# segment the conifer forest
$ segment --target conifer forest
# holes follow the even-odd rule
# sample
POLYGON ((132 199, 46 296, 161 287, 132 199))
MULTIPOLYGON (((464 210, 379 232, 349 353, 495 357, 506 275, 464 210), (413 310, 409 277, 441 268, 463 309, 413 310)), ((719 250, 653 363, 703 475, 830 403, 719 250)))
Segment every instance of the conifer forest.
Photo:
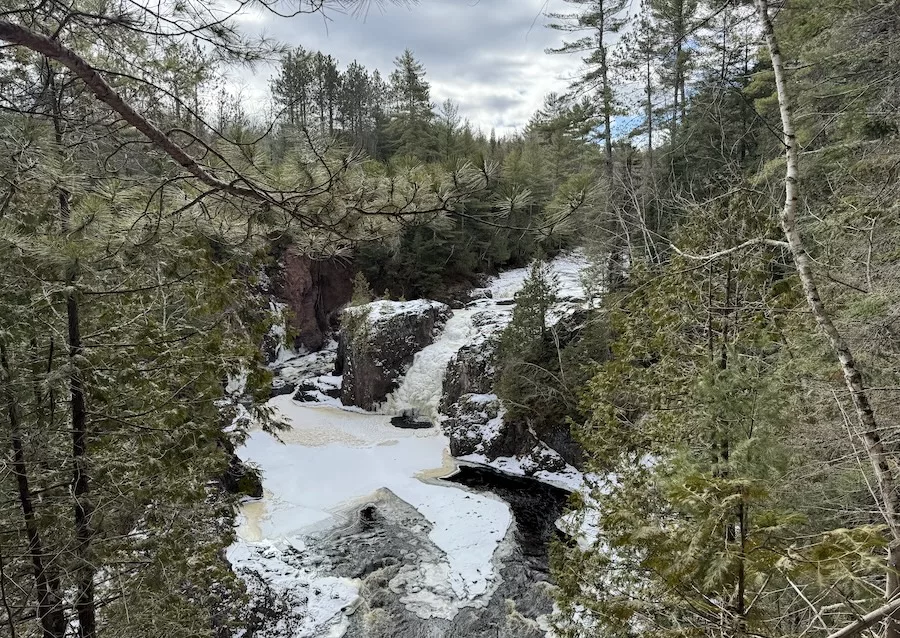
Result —
POLYGON ((0 638, 900 638, 900 2, 893 0, 0 0, 0 638))

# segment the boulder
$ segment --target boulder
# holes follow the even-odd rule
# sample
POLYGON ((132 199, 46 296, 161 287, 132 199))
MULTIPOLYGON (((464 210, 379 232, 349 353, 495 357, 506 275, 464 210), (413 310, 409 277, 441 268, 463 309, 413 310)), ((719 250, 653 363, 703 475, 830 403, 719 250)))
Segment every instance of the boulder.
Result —
POLYGON ((429 429, 434 427, 434 424, 430 421, 417 416, 413 411, 404 411, 402 415, 395 416, 391 418, 391 424, 395 427, 402 429, 429 429))
POLYGON ((503 412, 498 396, 491 394, 465 394, 448 406, 447 415, 442 424, 445 435, 449 438, 451 456, 460 457, 476 454, 482 455, 488 458, 493 458, 499 455, 498 444, 503 442, 505 425, 503 418, 503 412))
POLYGON ((497 339, 492 335, 463 346, 453 357, 448 364, 447 370, 443 382, 440 409, 442 413, 449 414, 451 408, 463 395, 472 394, 487 394, 492 392, 495 370, 494 364, 498 345, 497 339))
POLYGON ((222 437, 218 443, 223 449, 228 458, 228 466, 220 478, 221 484, 225 491, 232 494, 254 498, 261 498, 263 494, 263 488, 261 476, 256 469, 247 465, 237 456, 234 445, 228 437, 222 437))
POLYGON ((425 299, 406 302, 379 301, 346 309, 342 315, 336 371, 342 375, 341 398, 343 404, 373 410, 396 388, 413 361, 415 354, 433 342, 451 315, 450 307, 442 303, 425 299))
POLYGON ((489 465, 505 471, 526 476, 532 476, 541 472, 558 472, 568 470, 567 462, 559 453, 537 437, 524 423, 506 421, 500 400, 493 394, 465 394, 451 405, 442 425, 445 435, 449 437, 451 455, 462 460, 489 465))
POLYGON ((472 318, 472 326, 477 329, 478 336, 469 343, 461 347, 448 364, 442 387, 440 411, 447 415, 453 405, 465 394, 487 394, 493 392, 495 372, 495 361, 499 345, 499 339, 502 328, 507 324, 510 318, 510 312, 493 310, 484 310, 474 314, 472 318))
POLYGON ((272 398, 295 393, 296 388, 295 384, 287 382, 280 378, 276 377, 273 381, 270 396, 272 398))
POLYGON ((300 253, 295 248, 287 248, 281 260, 282 269, 275 279, 275 291, 278 297, 283 300, 290 310, 290 323, 296 334, 295 347, 304 347, 311 351, 318 351, 326 344, 328 334, 335 329, 341 311, 351 300, 353 284, 353 269, 347 261, 335 258, 319 260, 300 253))

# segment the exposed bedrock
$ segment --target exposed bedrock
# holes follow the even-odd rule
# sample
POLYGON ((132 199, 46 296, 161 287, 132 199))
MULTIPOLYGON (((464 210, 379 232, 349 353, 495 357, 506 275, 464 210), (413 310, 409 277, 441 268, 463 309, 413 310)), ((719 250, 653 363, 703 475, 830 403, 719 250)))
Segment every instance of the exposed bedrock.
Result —
MULTIPOLYGON (((524 548, 516 541, 521 533, 516 522, 510 529, 502 547, 495 556, 496 575, 488 593, 447 616, 440 613, 428 613, 429 607, 442 598, 441 591, 431 592, 429 582, 420 578, 423 567, 441 558, 422 530, 428 525, 415 511, 411 511, 390 495, 382 496, 367 512, 368 517, 329 539, 328 561, 336 573, 360 579, 360 601, 355 613, 349 617, 346 638, 497 638, 543 638, 545 634, 541 627, 541 618, 553 611, 546 573, 546 541, 524 548), (425 605, 414 603, 417 599, 430 603, 425 605)), ((519 486, 520 499, 524 502, 531 498, 548 521, 562 509, 553 502, 548 503, 545 496, 519 486)))
POLYGON ((462 396, 468 394, 487 394, 492 392, 495 370, 495 359, 498 343, 496 337, 490 336, 477 339, 472 343, 463 346, 451 360, 448 366, 443 382, 442 394, 440 408, 442 413, 450 414, 453 404, 459 401, 462 396))
POLYGON ((296 333, 295 346, 302 346, 311 351, 318 351, 326 342, 328 335, 336 329, 340 312, 351 301, 353 270, 351 264, 346 260, 337 258, 315 259, 301 253, 290 247, 285 250, 282 260, 282 267, 274 282, 276 295, 286 303, 290 311, 290 325, 296 333))
POLYGON ((413 361, 415 354, 433 342, 452 314, 448 305, 427 299, 407 302, 380 301, 349 308, 342 313, 336 374, 342 374, 341 399, 344 405, 351 405, 373 411, 396 388, 413 361))
MULTIPOLYGON (((544 428, 539 435, 524 421, 512 420, 505 414, 500 401, 495 394, 496 363, 500 331, 494 316, 488 311, 477 317, 474 324, 480 332, 472 342, 462 347, 448 364, 442 387, 441 411, 446 417, 441 425, 450 440, 451 455, 458 458, 475 455, 485 462, 492 462, 502 457, 519 459, 520 469, 530 475, 543 471, 555 471, 566 464, 579 465, 582 453, 567 424, 562 422, 555 428, 544 428)), ((583 325, 585 312, 561 303, 556 308, 558 315, 554 329, 560 344, 565 345, 577 337, 583 325)))

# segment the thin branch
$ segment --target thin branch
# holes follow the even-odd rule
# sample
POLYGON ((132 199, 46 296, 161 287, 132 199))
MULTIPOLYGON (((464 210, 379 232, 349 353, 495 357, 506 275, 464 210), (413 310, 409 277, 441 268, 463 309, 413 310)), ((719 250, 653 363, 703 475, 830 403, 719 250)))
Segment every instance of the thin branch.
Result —
POLYGON ((670 243, 671 249, 679 255, 688 259, 700 261, 711 261, 739 251, 752 246, 761 245, 765 245, 782 248, 789 248, 789 244, 784 241, 765 238, 754 238, 736 246, 713 253, 702 255, 695 255, 687 253, 681 250, 675 245, 670 243))

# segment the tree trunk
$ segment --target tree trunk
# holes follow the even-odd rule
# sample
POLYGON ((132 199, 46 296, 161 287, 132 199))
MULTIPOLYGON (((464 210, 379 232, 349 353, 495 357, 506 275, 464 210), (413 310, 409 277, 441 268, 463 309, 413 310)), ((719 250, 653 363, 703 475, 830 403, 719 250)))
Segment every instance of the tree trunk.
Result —
POLYGON ((69 354, 69 363, 72 369, 70 380, 72 431, 73 488, 76 542, 75 553, 77 562, 76 571, 76 590, 75 609, 79 624, 79 638, 93 638, 96 634, 96 619, 94 595, 94 580, 95 570, 91 557, 91 545, 93 538, 91 519, 94 507, 90 500, 87 461, 87 419, 83 381, 79 367, 79 360, 83 355, 80 327, 80 309, 74 288, 78 274, 73 271, 69 283, 70 290, 67 296, 67 311, 69 354))
POLYGON ((680 48, 676 55, 676 59, 674 73, 674 79, 673 106, 670 129, 671 127, 671 138, 670 143, 673 144, 677 134, 677 129, 679 106, 679 95, 680 95, 678 75, 678 59, 680 56, 680 48))
MULTIPOLYGON (((781 225, 789 245, 808 304, 817 324, 826 337, 833 352, 841 367, 846 386, 850 394, 868 456, 876 476, 881 505, 891 535, 886 592, 886 599, 893 599, 898 593, 898 582, 896 570, 900 538, 899 505, 894 470, 890 465, 880 429, 860 372, 849 346, 835 325, 818 291, 813 270, 797 225, 796 214, 799 197, 799 151, 793 125, 791 108, 783 62, 773 24, 768 12, 768 0, 755 0, 758 16, 770 53, 774 73, 786 148, 787 167, 785 181, 785 203, 780 216, 781 225)), ((885 638, 900 638, 900 624, 894 614, 886 620, 885 638)))
MULTIPOLYGON (((96 634, 96 610, 94 596, 94 579, 96 569, 92 560, 92 542, 94 533, 90 523, 94 509, 89 492, 89 477, 87 463, 87 435, 88 427, 84 385, 80 364, 83 356, 80 313, 76 286, 79 278, 79 264, 77 258, 69 267, 65 297, 66 303, 67 332, 72 444, 72 492, 74 503, 75 545, 74 549, 75 567, 75 610, 78 621, 78 638, 93 638, 96 634)), ((61 101, 57 97, 52 74, 49 81, 54 93, 52 106, 55 140, 60 154, 63 147, 62 113, 59 106, 61 101)), ((61 187, 58 193, 58 202, 63 231, 69 232, 71 218, 70 193, 61 187)))
POLYGON ((37 599, 37 616, 40 623, 43 638, 61 638, 65 635, 66 624, 59 594, 59 583, 57 578, 51 575, 50 570, 45 563, 44 549, 37 525, 32 495, 29 483, 18 409, 12 386, 12 372, 5 343, 0 340, 0 365, 3 371, 4 381, 3 386, 8 415, 13 452, 12 471, 16 478, 19 504, 23 515, 28 546, 28 554, 33 566, 37 599))
POLYGON ((653 143, 653 114, 652 91, 652 78, 651 59, 648 54, 646 61, 646 110, 648 137, 648 165, 652 165, 653 143))
POLYGON ((605 18, 605 10, 601 5, 597 27, 597 36, 599 43, 602 101, 604 124, 604 146, 605 172, 607 180, 607 185, 611 192, 613 181, 613 158, 611 125, 612 113, 612 92, 609 81, 607 49, 603 41, 606 27, 605 18))

